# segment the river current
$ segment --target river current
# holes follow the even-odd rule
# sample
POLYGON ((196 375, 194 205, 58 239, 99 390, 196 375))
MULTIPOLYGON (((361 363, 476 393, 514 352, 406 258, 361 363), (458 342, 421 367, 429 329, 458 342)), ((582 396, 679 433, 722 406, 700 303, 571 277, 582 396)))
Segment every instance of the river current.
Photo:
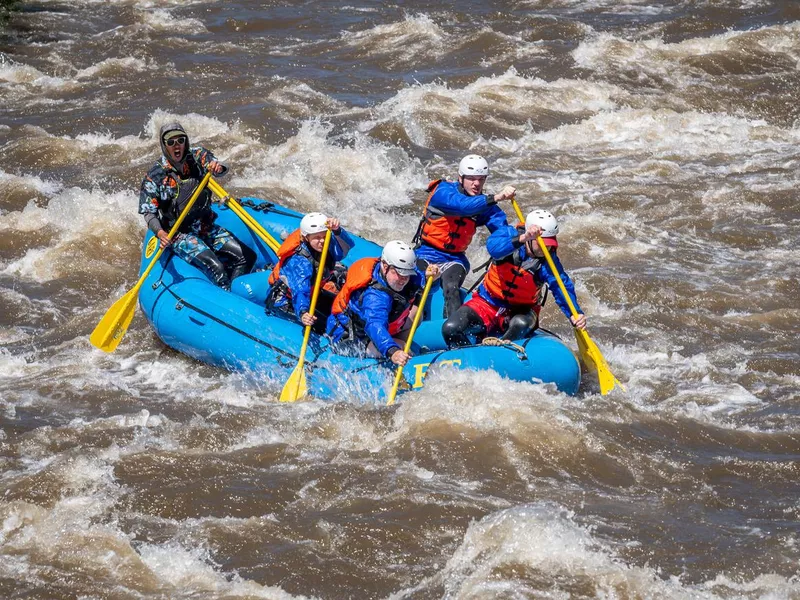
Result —
MULTIPOLYGON (((800 598, 800 375, 800 206, 797 192, 800 163, 800 2, 769 0, 314 1, 40 0, 24 2, 0 35, 0 597, 49 599, 284 598, 340 599, 800 598), (235 195, 267 198, 301 211, 319 210, 340 218, 346 228, 380 243, 414 236, 428 180, 454 174, 461 156, 479 152, 491 161, 490 192, 515 184, 522 209, 545 208, 560 218, 559 255, 576 286, 593 338, 625 388, 602 397, 595 378, 586 373, 578 396, 561 395, 550 386, 512 383, 492 374, 443 369, 391 408, 354 393, 329 402, 278 403, 281 382, 203 365, 165 347, 139 314, 117 350, 108 355, 90 346, 89 334, 108 308, 137 282, 144 224, 137 212, 139 182, 158 155, 157 128, 173 119, 232 168, 224 183, 235 195)), ((541 323, 575 347, 569 324, 552 302, 544 309, 541 323)), ((468 253, 475 266, 486 260, 483 231, 468 253)))

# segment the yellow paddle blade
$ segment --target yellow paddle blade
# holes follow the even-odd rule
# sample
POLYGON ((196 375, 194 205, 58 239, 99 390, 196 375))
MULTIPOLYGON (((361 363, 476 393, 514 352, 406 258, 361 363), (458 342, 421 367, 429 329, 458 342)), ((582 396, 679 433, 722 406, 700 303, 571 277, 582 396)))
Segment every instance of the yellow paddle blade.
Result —
POLYGON ((302 363, 298 363, 281 391, 280 402, 293 402, 298 400, 305 396, 307 392, 307 387, 304 366, 302 363))
POLYGON ((618 385, 625 392, 625 388, 615 377, 608 366, 601 352, 585 330, 575 329, 575 335, 578 346, 581 359, 587 368, 597 373, 601 394, 606 395, 618 385))
POLYGON ((96 347, 106 352, 113 352, 123 338, 134 315, 139 288, 137 285, 112 305, 95 328, 90 337, 90 342, 96 347))

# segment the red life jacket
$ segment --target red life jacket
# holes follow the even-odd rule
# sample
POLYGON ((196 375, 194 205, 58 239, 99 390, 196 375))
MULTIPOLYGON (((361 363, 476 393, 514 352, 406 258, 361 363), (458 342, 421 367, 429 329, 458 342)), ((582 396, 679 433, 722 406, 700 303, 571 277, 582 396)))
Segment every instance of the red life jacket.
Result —
MULTIPOLYGON (((300 229, 298 228, 285 239, 279 248, 276 253, 279 259, 278 263, 274 267, 268 280, 271 287, 280 279, 280 271, 283 265, 293 256, 298 253, 311 262, 314 276, 319 266, 319 259, 315 258, 303 244, 303 237, 300 229)), ((327 272, 323 272, 323 288, 336 294, 336 287, 330 288, 333 284, 330 280, 330 271, 336 263, 330 251, 325 269, 327 272)), ((286 294, 291 298, 291 293, 287 286, 286 294)))
POLYGON ((474 218, 467 216, 460 216, 446 215, 434 207, 429 206, 431 199, 442 180, 438 179, 429 183, 427 190, 429 194, 424 208, 418 236, 421 241, 440 250, 452 253, 462 253, 466 251, 474 236, 477 228, 477 223, 474 218))
POLYGON ((391 335, 397 335, 401 330, 417 297, 417 286, 408 283, 401 294, 373 278, 373 272, 380 259, 374 258, 362 258, 352 264, 349 269, 344 285, 333 301, 331 313, 336 314, 347 313, 354 321, 358 319, 358 315, 349 310, 349 303, 353 293, 364 288, 371 287, 387 293, 392 297, 392 305, 389 315, 388 330, 391 335))
POLYGON ((484 286, 491 296, 516 307, 525 306, 537 307, 539 302, 539 289, 535 281, 533 273, 540 263, 535 259, 528 259, 523 264, 518 251, 514 251, 511 255, 498 261, 493 261, 486 274, 483 282, 484 286))

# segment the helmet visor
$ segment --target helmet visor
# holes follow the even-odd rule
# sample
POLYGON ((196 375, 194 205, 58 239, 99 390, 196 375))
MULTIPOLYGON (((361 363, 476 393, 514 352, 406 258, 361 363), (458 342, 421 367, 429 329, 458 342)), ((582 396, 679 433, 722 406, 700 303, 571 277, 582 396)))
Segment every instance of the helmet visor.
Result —
POLYGON ((399 275, 407 277, 409 277, 415 274, 415 269, 411 268, 405 268, 397 267, 392 265, 392 266, 396 271, 399 275))

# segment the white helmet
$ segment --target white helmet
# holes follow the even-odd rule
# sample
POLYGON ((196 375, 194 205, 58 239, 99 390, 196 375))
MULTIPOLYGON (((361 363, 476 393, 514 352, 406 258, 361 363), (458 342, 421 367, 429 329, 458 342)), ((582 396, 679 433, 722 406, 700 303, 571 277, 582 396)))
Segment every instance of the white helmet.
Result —
POLYGON ((302 235, 307 235, 320 232, 324 232, 327 228, 326 224, 328 219, 324 214, 317 212, 307 213, 301 220, 300 227, 302 235))
POLYGON ((489 176, 489 165, 484 157, 473 154, 465 156, 460 162, 458 171, 460 176, 489 176))
POLYGON ((402 241, 390 241, 385 246, 382 252, 381 259, 391 266, 395 267, 399 274, 405 276, 410 276, 415 273, 416 255, 412 247, 408 244, 402 241))
POLYGON ((553 214, 545 210, 534 210, 527 215, 525 222, 526 229, 530 228, 535 225, 541 227, 542 231, 542 237, 547 238, 555 238, 559 231, 558 223, 553 214))

